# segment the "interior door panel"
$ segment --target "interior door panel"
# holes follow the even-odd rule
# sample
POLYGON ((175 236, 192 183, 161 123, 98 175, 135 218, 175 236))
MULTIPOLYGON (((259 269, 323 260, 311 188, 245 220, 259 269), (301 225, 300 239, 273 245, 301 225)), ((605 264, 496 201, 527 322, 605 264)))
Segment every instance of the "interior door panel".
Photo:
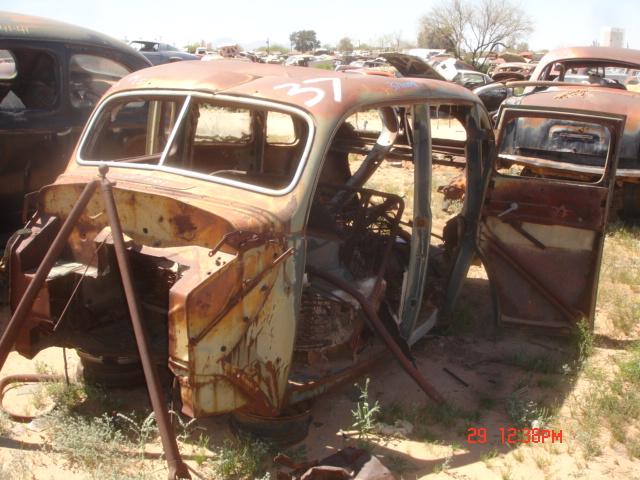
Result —
MULTIPOLYGON (((553 334, 568 333, 582 319, 586 319, 593 325, 599 271, 610 200, 613 188, 620 141, 624 127, 625 117, 621 116, 573 111, 554 111, 512 107, 503 110, 498 131, 496 168, 489 174, 478 236, 478 248, 498 301, 498 319, 500 323, 539 327, 553 334), (526 169, 518 174, 513 171, 513 164, 505 164, 500 155, 507 143, 512 151, 514 140, 505 136, 523 134, 506 125, 533 125, 555 120, 581 122, 607 130, 608 144, 600 173, 589 180, 564 179, 561 175, 528 176, 526 169)), ((544 146, 557 150, 535 153, 545 158, 560 158, 569 165, 580 160, 572 150, 555 141, 544 146)), ((527 155, 533 150, 528 145, 527 155)), ((508 155, 510 160, 518 155, 508 155)))

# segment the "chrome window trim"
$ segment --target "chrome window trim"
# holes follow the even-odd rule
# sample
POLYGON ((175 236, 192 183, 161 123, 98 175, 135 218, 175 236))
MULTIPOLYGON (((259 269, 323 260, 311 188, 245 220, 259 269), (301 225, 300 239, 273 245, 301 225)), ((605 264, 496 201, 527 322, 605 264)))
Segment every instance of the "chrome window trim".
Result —
MULTIPOLYGON (((270 101, 229 95, 179 90, 158 90, 142 89, 116 93, 102 100, 91 116, 79 140, 76 157, 77 164, 85 166, 97 166, 104 165, 115 168, 125 168, 152 171, 160 171, 243 189, 259 193, 275 196, 280 196, 288 194, 295 188, 301 177, 308 160, 315 133, 315 125, 312 118, 307 112, 291 106, 270 101), (123 98, 145 96, 161 96, 186 97, 185 104, 190 103, 192 98, 202 98, 226 103, 260 107, 292 114, 298 116, 306 121, 308 128, 306 143, 296 170, 289 184, 281 189, 273 189, 235 180, 228 179, 159 164, 154 165, 130 163, 117 161, 85 160, 82 155, 89 137, 92 133, 95 124, 105 107, 115 100, 123 98)), ((176 123, 163 153, 163 160, 184 121, 183 115, 186 111, 183 105, 181 116, 176 123)))

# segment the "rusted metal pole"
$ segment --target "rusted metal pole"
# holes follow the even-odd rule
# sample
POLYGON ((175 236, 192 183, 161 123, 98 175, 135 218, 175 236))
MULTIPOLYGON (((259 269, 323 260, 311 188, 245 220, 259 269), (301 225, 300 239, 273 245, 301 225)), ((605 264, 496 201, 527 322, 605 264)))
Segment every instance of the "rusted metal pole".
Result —
POLYGON ((389 349, 397 359, 403 368, 426 394, 438 403, 443 403, 446 401, 439 392, 431 385, 405 355, 401 348, 389 333, 379 317, 372 304, 364 295, 345 280, 329 273, 307 265, 306 269, 312 275, 314 275, 336 286, 350 295, 355 298, 362 307, 366 316, 369 320, 371 326, 374 331, 384 342, 389 349))
POLYGON ((98 180, 93 180, 86 185, 77 202, 72 209, 38 268, 34 277, 28 286, 0 339, 0 371, 4 365, 8 356, 18 337, 21 327, 45 281, 52 267, 59 257, 74 226, 97 188, 98 180))
POLYGON ((143 322, 135 289, 133 282, 122 230, 113 194, 112 185, 106 177, 108 167, 100 166, 101 186, 105 208, 111 230, 116 257, 133 327, 139 354, 141 360, 151 402, 158 427, 169 470, 169 479, 174 480, 179 478, 192 479, 189 470, 181 456, 178 448, 175 434, 169 418, 169 414, 166 406, 162 400, 162 392, 157 371, 152 359, 148 338, 143 322))

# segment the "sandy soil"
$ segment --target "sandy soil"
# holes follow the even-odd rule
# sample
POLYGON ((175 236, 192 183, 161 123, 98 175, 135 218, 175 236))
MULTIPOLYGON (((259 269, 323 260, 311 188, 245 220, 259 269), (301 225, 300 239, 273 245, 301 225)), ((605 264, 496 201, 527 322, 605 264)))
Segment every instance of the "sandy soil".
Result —
MULTIPOLYGON (((500 428, 510 427, 505 403, 525 374, 520 368, 502 363, 505 358, 518 352, 554 356, 563 345, 547 338, 527 337, 517 332, 506 332, 497 340, 481 337, 432 336, 419 343, 414 350, 419 368, 436 388, 461 409, 482 411, 478 421, 458 422, 453 426, 428 426, 431 441, 393 436, 372 438, 375 454, 402 479, 430 478, 480 479, 487 478, 529 478, 533 473, 538 478, 636 478, 640 462, 629 459, 625 453, 605 445, 603 455, 591 461, 582 458, 572 432, 563 430, 563 443, 532 444, 525 446, 503 444, 500 439, 500 428), (487 428, 488 440, 486 444, 471 444, 467 442, 468 427, 487 428), (482 409, 479 398, 492 398, 494 403, 493 407, 482 409), (445 368, 464 381, 468 387, 446 372, 445 368)), ((49 443, 46 426, 35 421, 29 424, 11 423, 10 433, 0 438, 0 463, 12 469, 18 476, 6 478, 67 479, 93 478, 90 473, 71 468, 49 443)), ((321 458, 345 446, 359 444, 354 436, 349 434, 353 420, 351 412, 355 407, 359 391, 349 385, 318 399, 313 408, 313 420, 308 437, 303 443, 307 459, 321 458)), ((384 406, 396 405, 408 412, 429 404, 424 395, 395 362, 387 362, 371 373, 370 396, 384 406)), ((2 374, 34 372, 38 361, 60 372, 62 364, 62 349, 51 348, 41 352, 32 362, 12 353, 2 374)), ((550 394, 565 403, 559 417, 570 417, 571 400, 581 383, 571 385, 569 378, 559 375, 559 386, 552 390, 529 388, 520 394, 526 399, 537 399, 550 394)), ((220 445, 230 434, 225 416, 198 422, 215 445, 220 445)), ((143 387, 132 391, 114 391, 113 394, 133 398, 132 407, 140 409, 148 408, 143 387)), ((477 281, 471 282, 465 294, 471 297, 487 294, 487 286, 480 269, 476 268, 477 281)), ((32 396, 28 392, 6 397, 5 403, 14 409, 32 404, 32 396)), ((486 310, 479 308, 473 311, 474 320, 489 321, 486 310)), ((166 472, 158 460, 150 460, 159 470, 157 478, 165 478, 166 472)), ((72 372, 77 359, 74 354, 69 351, 68 356, 72 372)), ((603 348, 595 354, 604 359, 612 353, 603 348)), ((158 451, 158 444, 149 447, 148 451, 158 451)), ((183 450, 189 459, 189 449, 183 446, 183 450)))
MULTIPOLYGON (((513 330, 500 330, 493 334, 489 287, 483 267, 472 267, 460 303, 465 306, 448 335, 431 335, 417 344, 414 350, 418 367, 437 389, 462 410, 476 412, 475 418, 459 419, 447 425, 437 423, 412 426, 424 433, 370 438, 373 452, 402 479, 432 478, 473 479, 497 478, 508 479, 553 478, 639 478, 640 461, 633 459, 613 441, 602 445, 603 454, 586 461, 575 438, 580 432, 569 429, 577 395, 587 387, 583 377, 560 373, 546 374, 530 372, 507 361, 517 354, 550 358, 561 364, 571 362, 570 347, 566 340, 548 338, 513 330), (508 445, 501 441, 500 428, 509 428, 508 402, 515 397, 522 401, 549 401, 560 405, 557 424, 550 427, 563 431, 562 443, 508 445), (468 427, 487 428, 487 443, 469 443, 468 427)), ((0 438, 0 478, 72 479, 93 478, 92 473, 72 468, 48 441, 46 423, 35 421, 29 424, 10 422, 8 430, 0 438)), ((313 419, 308 437, 302 445, 308 459, 321 458, 347 445, 359 443, 350 432, 359 391, 353 385, 347 385, 318 399, 313 407, 313 419)), ((392 408, 409 414, 423 408, 433 408, 422 392, 394 361, 387 361, 371 372, 370 398, 386 409, 392 408)), ((34 372, 37 362, 62 373, 62 349, 51 348, 42 352, 31 362, 12 352, 1 374, 34 372)), ((599 338, 593 358, 604 365, 609 363, 622 347, 598 319, 596 328, 599 338)), ((219 445, 230 436, 226 416, 197 422, 214 445, 219 445)), ((111 394, 123 398, 133 407, 143 410, 148 408, 144 388, 127 391, 115 391, 111 394)), ((410 183, 411 168, 385 166, 383 182, 410 183)), ((14 408, 25 407, 33 403, 33 392, 28 389, 9 395, 4 403, 14 408)), ((166 478, 166 471, 160 459, 145 460, 160 478, 166 478)), ((445 182, 458 172, 435 170, 434 182, 445 182)), ((192 450, 181 444, 189 463, 196 468, 192 450)), ((77 358, 73 352, 67 352, 70 370, 74 372, 77 358)), ((147 452, 160 452, 156 443, 147 447, 147 452)), ((443 225, 441 213, 435 225, 443 225)), ((439 206, 439 200, 434 203, 434 212, 439 206)), ((7 316, 5 307, 0 314, 7 316)))

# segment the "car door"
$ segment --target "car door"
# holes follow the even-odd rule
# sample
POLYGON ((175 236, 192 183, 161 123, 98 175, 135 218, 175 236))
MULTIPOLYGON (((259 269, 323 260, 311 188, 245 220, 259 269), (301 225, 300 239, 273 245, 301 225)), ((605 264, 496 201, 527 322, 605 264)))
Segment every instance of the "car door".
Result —
POLYGON ((607 217, 613 189, 619 149, 626 116, 563 110, 548 110, 516 106, 503 108, 497 134, 495 168, 488 174, 478 236, 478 248, 495 293, 499 323, 539 327, 549 333, 567 333, 584 318, 593 326, 597 288, 607 217), (563 169, 588 162, 590 175, 578 177, 563 174, 563 169), (532 176, 526 165, 548 166, 549 175, 532 176))
POLYGON ((67 129, 67 118, 64 111, 64 103, 61 93, 65 78, 61 63, 65 51, 59 45, 43 42, 11 40, 3 42, 0 51, 4 73, 0 75, 0 153, 0 203, 2 207, 0 214, 0 237, 11 234, 23 224, 22 216, 25 194, 36 190, 55 179, 66 164, 71 147, 63 136, 67 129))

